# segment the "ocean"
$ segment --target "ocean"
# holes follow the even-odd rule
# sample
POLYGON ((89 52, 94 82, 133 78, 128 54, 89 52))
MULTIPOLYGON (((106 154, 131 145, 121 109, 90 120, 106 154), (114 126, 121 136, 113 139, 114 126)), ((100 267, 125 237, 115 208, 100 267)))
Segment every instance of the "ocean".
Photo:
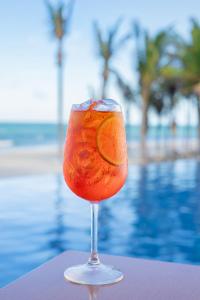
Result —
POLYGON ((56 142, 57 134, 57 128, 56 124, 50 123, 0 123, 0 147, 12 147, 40 145, 53 144, 56 142))
MULTIPOLYGON (((2 122, 0 125, 0 148, 11 147, 46 145, 51 144, 55 144, 57 139, 57 125, 53 123, 14 123, 2 122)), ((148 135, 148 139, 163 139, 170 138, 172 135, 169 128, 166 126, 164 126, 159 129, 158 127, 150 127, 148 135)), ((177 134, 176 134, 178 138, 193 138, 197 137, 197 129, 194 127, 187 127, 182 126, 177 128, 177 134)), ((126 127, 127 137, 128 141, 139 141, 140 137, 140 130, 139 126, 130 125, 126 127)))

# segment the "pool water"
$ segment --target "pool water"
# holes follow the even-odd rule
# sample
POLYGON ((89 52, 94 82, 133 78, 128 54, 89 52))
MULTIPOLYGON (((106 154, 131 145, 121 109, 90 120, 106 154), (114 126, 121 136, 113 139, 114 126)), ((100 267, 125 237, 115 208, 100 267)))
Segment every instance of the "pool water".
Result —
MULTIPOLYGON (((200 264, 200 163, 195 160, 180 160, 180 161, 157 164, 150 164, 144 167, 136 166, 130 166, 128 179, 123 189, 110 200, 102 202, 100 206, 99 229, 99 251, 105 253, 162 260, 176 262, 196 264, 200 264)), ((90 209, 89 202, 82 200, 74 195, 65 185, 61 175, 43 175, 6 179, 1 179, 0 185, 0 287, 5 285, 67 249, 90 251, 90 209)))

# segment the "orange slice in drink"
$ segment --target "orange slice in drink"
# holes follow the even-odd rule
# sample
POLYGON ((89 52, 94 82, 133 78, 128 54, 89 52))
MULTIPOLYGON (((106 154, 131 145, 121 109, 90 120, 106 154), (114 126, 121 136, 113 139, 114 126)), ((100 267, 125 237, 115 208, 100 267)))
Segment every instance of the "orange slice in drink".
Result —
POLYGON ((122 164, 125 162, 127 154, 126 151, 126 143, 125 132, 122 117, 120 116, 112 116, 110 117, 109 117, 103 121, 98 129, 97 134, 97 144, 98 150, 103 159, 105 160, 111 164, 117 166, 122 164))

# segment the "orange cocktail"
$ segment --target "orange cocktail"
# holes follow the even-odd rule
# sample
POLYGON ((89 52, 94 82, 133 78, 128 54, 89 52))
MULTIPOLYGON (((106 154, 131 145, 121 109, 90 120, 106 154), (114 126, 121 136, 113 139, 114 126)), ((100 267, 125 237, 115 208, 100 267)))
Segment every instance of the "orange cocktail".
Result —
POLYGON ((63 168, 65 181, 71 190, 76 194, 84 199, 91 201, 91 253, 88 262, 82 265, 73 266, 65 270, 64 275, 65 279, 75 283, 91 285, 101 285, 114 283, 119 281, 124 277, 121 271, 113 267, 102 264, 99 259, 97 250, 98 228, 98 210, 99 202, 112 196, 120 190, 126 180, 127 172, 127 155, 126 138, 123 119, 121 109, 119 105, 116 101, 109 99, 94 101, 90 100, 80 105, 73 105, 69 122, 65 147, 63 168))
POLYGON ((123 118, 121 111, 99 111, 95 108, 99 102, 98 101, 92 102, 87 110, 72 109, 68 127, 64 158, 64 177, 66 182, 72 191, 79 196, 87 200, 94 201, 100 201, 108 198, 117 193, 124 184, 127 174, 127 155, 125 131, 124 127, 123 118))

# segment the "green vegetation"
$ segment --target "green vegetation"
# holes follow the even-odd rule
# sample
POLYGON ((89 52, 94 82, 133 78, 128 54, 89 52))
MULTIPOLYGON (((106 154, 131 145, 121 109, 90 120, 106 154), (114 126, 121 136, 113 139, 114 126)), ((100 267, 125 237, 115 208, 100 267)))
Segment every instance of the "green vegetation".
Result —
POLYGON ((130 105, 134 102, 140 107, 142 116, 141 123, 141 143, 143 155, 145 156, 146 140, 149 122, 149 112, 152 108, 157 114, 160 120, 163 114, 168 115, 169 121, 169 125, 173 135, 176 124, 174 111, 178 102, 185 97, 192 99, 196 99, 196 104, 199 121, 198 131, 200 140, 200 24, 196 19, 191 19, 191 31, 190 38, 185 41, 170 27, 159 31, 152 36, 147 30, 143 29, 139 23, 134 22, 130 31, 122 41, 116 45, 114 41, 119 30, 119 20, 112 29, 108 31, 107 39, 103 39, 100 31, 97 26, 95 27, 99 51, 99 55, 104 62, 102 76, 103 80, 101 97, 105 97, 108 78, 112 75, 115 79, 116 85, 119 89, 123 99, 124 98, 127 121, 130 119, 130 105), (127 39, 134 47, 133 54, 129 61, 132 66, 134 60, 134 71, 137 70, 137 87, 135 88, 120 75, 116 67, 110 64, 111 59, 127 39))
MULTIPOLYGON (((171 27, 163 29, 152 35, 137 22, 133 23, 130 30, 124 35, 119 34, 122 23, 121 17, 107 31, 103 32, 96 21, 93 26, 95 41, 96 51, 101 62, 100 83, 100 90, 97 92, 91 85, 89 91, 91 96, 96 98, 106 98, 108 95, 108 88, 111 77, 112 77, 124 101, 127 123, 130 121, 130 104, 135 103, 141 110, 141 144, 143 153, 145 156, 146 140, 148 131, 149 119, 149 111, 154 110, 160 120, 162 115, 168 115, 169 123, 173 134, 176 124, 174 111, 178 102, 184 97, 188 98, 188 101, 195 99, 199 123, 198 127, 199 139, 200 145, 200 23, 193 18, 190 23, 191 27, 190 36, 187 40, 182 39, 171 27), (130 66, 134 65, 134 70, 133 75, 137 70, 137 86, 123 78, 118 69, 117 58, 115 63, 114 60, 119 52, 122 51, 127 43, 133 47, 132 57, 130 57, 130 66)), ((58 78, 58 121, 59 143, 59 153, 62 153, 63 130, 63 40, 68 35, 73 6, 73 0, 66 5, 61 2, 55 7, 47 1, 45 1, 49 16, 51 33, 56 40, 58 45, 57 54, 58 78)))
POLYGON ((192 18, 191 23, 190 41, 185 41, 179 55, 180 56, 180 60, 182 64, 182 72, 181 77, 183 84, 182 92, 187 96, 190 97, 194 97, 196 100, 198 116, 198 121, 199 127, 198 125, 199 142, 200 140, 200 25, 198 21, 192 18))
POLYGON ((94 26, 94 30, 98 52, 98 54, 103 63, 102 72, 102 78, 101 97, 102 99, 107 97, 107 90, 108 82, 110 77, 111 69, 111 64, 113 59, 117 53, 127 41, 129 37, 129 34, 122 37, 118 37, 119 33, 120 26, 122 22, 122 19, 119 19, 107 32, 107 34, 103 34, 98 25, 95 21, 94 26))

